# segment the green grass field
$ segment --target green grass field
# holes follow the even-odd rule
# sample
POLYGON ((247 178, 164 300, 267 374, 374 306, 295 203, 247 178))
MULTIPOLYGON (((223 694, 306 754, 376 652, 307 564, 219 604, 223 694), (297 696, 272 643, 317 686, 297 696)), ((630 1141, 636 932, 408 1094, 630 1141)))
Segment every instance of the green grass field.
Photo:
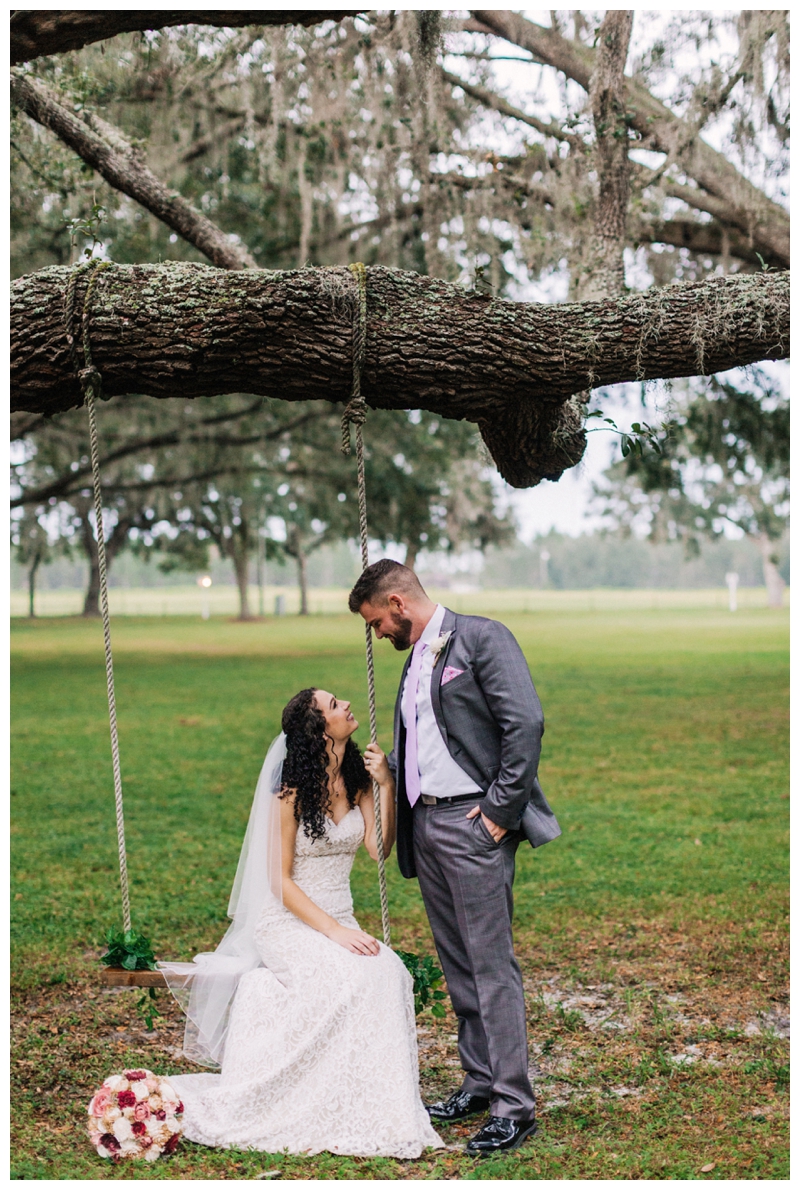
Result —
MULTIPOLYGON (((13 1169, 15 1178, 248 1178, 276 1168, 284 1178, 438 1179, 443 1178, 788 1178, 787 925, 788 891, 788 613, 689 606, 577 608, 573 605, 502 616, 524 648, 548 719, 540 777, 565 833, 547 848, 519 850, 515 934, 529 998, 531 1047, 542 1126, 539 1137, 514 1155, 478 1164, 461 1151, 473 1127, 444 1130, 449 1149, 412 1162, 214 1152, 187 1143, 157 1167, 115 1168, 95 1157, 83 1134, 85 1102, 103 1077, 129 1063, 172 1073, 191 1068, 176 1055, 183 1029, 172 1005, 149 1034, 136 1010, 137 992, 104 990, 94 977, 104 929, 119 920, 113 801, 100 625, 73 619, 12 622, 13 1169)), ((282 618, 253 623, 152 616, 115 620, 113 631, 134 924, 151 937, 160 956, 182 958, 214 946, 224 930, 227 898, 258 770, 287 698, 311 683, 352 699, 359 720, 367 722, 362 629, 353 617, 282 618)), ((458 1086, 453 1017, 419 1020, 423 1093, 436 1096, 458 1086)), ((395 945, 418 950, 432 947, 415 882, 402 881, 391 860, 389 874, 395 945)), ((389 745, 391 712, 402 656, 377 645, 380 742, 389 745)), ((354 871, 356 910, 366 928, 380 929, 374 865, 361 853, 354 871)))

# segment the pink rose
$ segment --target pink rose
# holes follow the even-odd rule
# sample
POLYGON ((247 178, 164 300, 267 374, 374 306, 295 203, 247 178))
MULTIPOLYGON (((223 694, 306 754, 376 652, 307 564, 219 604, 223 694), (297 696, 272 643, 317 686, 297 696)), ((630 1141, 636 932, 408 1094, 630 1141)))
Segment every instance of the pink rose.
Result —
POLYGON ((146 1080, 146 1084, 149 1092, 153 1093, 158 1091, 160 1086, 160 1080, 155 1076, 150 1075, 146 1080))
POLYGON ((155 1114, 157 1119, 162 1121, 166 1119, 166 1111, 160 1108, 155 1114))
POLYGON ((139 1144, 142 1149, 147 1149, 151 1147, 153 1143, 152 1138, 145 1133, 139 1137, 139 1144))
POLYGON ((96 1116, 102 1116, 104 1112, 111 1102, 111 1093, 109 1089, 105 1087, 101 1087, 94 1096, 89 1105, 89 1114, 96 1116))
POLYGON ((151 1114, 148 1104, 144 1101, 139 1101, 133 1109, 133 1119, 140 1122, 148 1120, 151 1114))

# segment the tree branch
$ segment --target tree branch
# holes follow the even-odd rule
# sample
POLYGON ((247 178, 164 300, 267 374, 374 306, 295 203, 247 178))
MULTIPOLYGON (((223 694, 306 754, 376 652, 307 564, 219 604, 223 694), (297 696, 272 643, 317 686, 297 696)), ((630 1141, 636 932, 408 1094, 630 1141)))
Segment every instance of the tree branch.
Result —
POLYGON ((12 101, 33 119, 51 131, 114 187, 137 201, 219 267, 230 269, 256 268, 257 263, 244 247, 236 244, 210 220, 174 191, 170 191, 146 166, 137 151, 125 141, 121 133, 95 115, 90 118, 100 134, 68 111, 40 82, 16 70, 12 72, 12 101))
MULTIPOLYGON (((490 300, 427 276, 372 265, 368 274, 368 321, 362 390, 368 403, 379 408, 418 408, 477 422, 502 474, 519 487, 559 474, 579 460, 584 444, 583 431, 563 403, 581 389, 631 380, 713 373, 760 360, 786 358, 789 350, 789 279, 784 273, 721 277, 693 284, 674 285, 619 300, 547 306, 490 300), (526 410, 525 427, 504 438, 509 411, 526 410)), ((348 268, 228 273, 201 265, 173 264, 110 267, 97 277, 89 323, 94 363, 102 374, 107 395, 141 394, 184 398, 231 392, 277 395, 287 400, 348 401, 352 382, 352 308, 356 284, 348 268)), ((72 366, 64 325, 64 294, 72 269, 54 267, 16 280, 12 287, 12 410, 53 413, 79 405, 83 396, 72 366)), ((78 279, 75 309, 81 309, 87 279, 78 279)))
MULTIPOLYGON (((752 237, 754 246, 763 256, 768 253, 789 268, 789 215, 783 208, 770 200, 738 171, 733 164, 694 133, 692 128, 657 99, 637 80, 626 78, 626 106, 632 125, 643 137, 643 146, 672 155, 679 159, 682 170, 725 205, 724 222, 752 237)), ((554 67, 578 83, 588 92, 596 51, 565 38, 553 28, 546 29, 513 12, 497 10, 472 11, 472 16, 482 27, 471 31, 490 32, 530 52, 538 62, 554 67)))
POLYGON ((442 78, 448 85, 460 87, 464 92, 477 100, 485 106, 502 114, 516 119, 528 125, 547 137, 552 137, 568 143, 576 148, 582 149, 586 147, 581 138, 552 122, 546 122, 528 114, 511 104, 500 95, 484 87, 467 81, 443 69, 442 78))
MULTIPOLYGON (((206 443, 215 448, 238 448, 245 445, 274 441, 286 433, 298 429, 312 421, 329 415, 329 411, 311 410, 273 429, 236 437, 216 435, 212 438, 200 433, 174 430, 126 444, 106 454, 99 462, 100 472, 105 474, 110 464, 168 446, 206 443)), ((91 472, 91 463, 87 460, 83 465, 68 471, 48 483, 35 488, 23 489, 21 495, 10 500, 10 508, 44 503, 54 497, 63 499, 85 486, 82 479, 91 472)), ((117 485, 106 483, 107 490, 129 490, 170 485, 172 481, 156 477, 140 484, 117 485)), ((200 424, 211 425, 247 416, 249 409, 237 413, 205 419, 200 424)), ((260 397, 255 408, 262 404, 260 397)))
POLYGON ((190 24, 224 27, 296 25, 309 26, 328 20, 340 20, 358 12, 347 10, 326 11, 314 10, 192 10, 107 11, 11 10, 11 65, 44 56, 78 49, 83 46, 127 32, 151 30, 190 24))

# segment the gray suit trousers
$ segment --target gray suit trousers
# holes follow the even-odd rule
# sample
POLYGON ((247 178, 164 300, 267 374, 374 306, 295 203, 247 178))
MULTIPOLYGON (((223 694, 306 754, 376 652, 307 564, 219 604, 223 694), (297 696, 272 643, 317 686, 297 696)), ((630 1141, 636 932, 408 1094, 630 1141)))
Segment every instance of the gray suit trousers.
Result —
POLYGON ((461 1090, 490 1099, 490 1114, 520 1121, 534 1116, 535 1100, 529 1079, 525 1005, 521 973, 513 949, 512 926, 515 855, 521 836, 520 831, 509 831, 499 844, 494 841, 479 816, 468 820, 469 801, 431 806, 418 802, 413 811, 414 856, 420 887, 453 1007, 459 1022, 458 1047, 465 1075, 461 1090))

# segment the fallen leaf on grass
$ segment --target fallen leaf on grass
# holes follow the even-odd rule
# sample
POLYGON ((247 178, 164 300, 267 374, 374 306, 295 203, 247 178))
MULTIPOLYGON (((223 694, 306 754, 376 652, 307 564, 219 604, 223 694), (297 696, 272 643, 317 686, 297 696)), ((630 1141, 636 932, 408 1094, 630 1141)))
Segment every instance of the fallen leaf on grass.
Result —
POLYGON ((757 979, 761 982, 767 982, 767 978, 764 974, 760 973, 757 973, 757 979))
POLYGON ((701 1168, 700 1173, 708 1173, 714 1170, 717 1164, 713 1162, 705 1165, 701 1168))

